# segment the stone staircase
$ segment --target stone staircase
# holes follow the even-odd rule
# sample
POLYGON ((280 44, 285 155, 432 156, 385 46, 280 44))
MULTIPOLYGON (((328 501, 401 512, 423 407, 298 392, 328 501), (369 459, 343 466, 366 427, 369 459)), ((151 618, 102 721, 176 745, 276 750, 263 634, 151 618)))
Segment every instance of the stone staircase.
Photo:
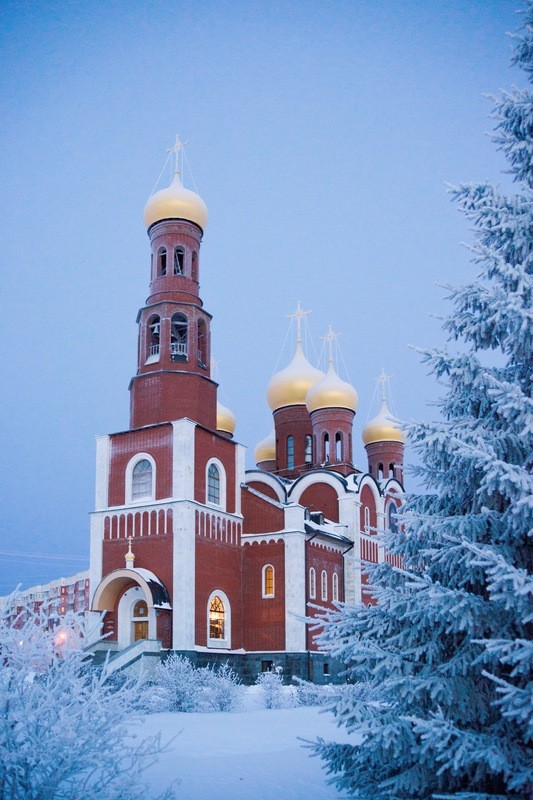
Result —
POLYGON ((110 674, 130 668, 137 673, 142 672, 146 673, 152 671, 161 659, 162 646, 160 640, 141 639, 121 651, 113 651, 99 643, 89 650, 93 653, 93 666, 102 666, 107 661, 107 668, 110 674))

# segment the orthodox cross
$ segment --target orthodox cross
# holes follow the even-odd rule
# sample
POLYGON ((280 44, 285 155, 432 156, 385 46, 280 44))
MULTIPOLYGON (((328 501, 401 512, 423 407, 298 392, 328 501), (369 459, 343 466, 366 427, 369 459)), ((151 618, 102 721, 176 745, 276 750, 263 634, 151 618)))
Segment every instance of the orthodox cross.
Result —
POLYGON ((174 175, 180 176, 182 171, 181 168, 180 163, 182 159, 183 148, 189 142, 182 142, 180 139, 179 134, 176 134, 175 145, 166 151, 174 154, 174 175))
POLYGON ((386 402, 386 386, 388 382, 392 376, 390 375, 386 375, 383 367, 380 376, 376 378, 377 382, 381 384, 381 398, 382 402, 386 402))
POLYGON ((291 314, 287 315, 287 318, 296 318, 297 324, 297 344, 302 344, 302 329, 301 331, 302 323, 302 318, 307 315, 311 313, 311 310, 303 311, 301 307, 301 302, 299 299, 297 302, 297 308, 295 312, 291 314))
POLYGON ((324 336, 320 338, 327 342, 329 349, 328 364, 333 364, 334 359, 333 355, 333 351, 334 343, 338 336, 342 335, 338 332, 334 332, 331 325, 329 325, 328 333, 324 336))

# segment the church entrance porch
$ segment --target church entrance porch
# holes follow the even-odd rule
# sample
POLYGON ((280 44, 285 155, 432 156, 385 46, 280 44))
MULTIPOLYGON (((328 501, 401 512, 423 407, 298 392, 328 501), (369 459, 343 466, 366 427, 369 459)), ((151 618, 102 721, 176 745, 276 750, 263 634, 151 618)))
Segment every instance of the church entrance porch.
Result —
POLYGON ((168 592, 156 576, 148 570, 137 568, 127 568, 112 571, 101 581, 95 592, 91 611, 104 612, 104 632, 107 642, 116 642, 117 650, 122 650, 137 642, 145 640, 161 640, 163 647, 170 647, 171 611, 168 592))

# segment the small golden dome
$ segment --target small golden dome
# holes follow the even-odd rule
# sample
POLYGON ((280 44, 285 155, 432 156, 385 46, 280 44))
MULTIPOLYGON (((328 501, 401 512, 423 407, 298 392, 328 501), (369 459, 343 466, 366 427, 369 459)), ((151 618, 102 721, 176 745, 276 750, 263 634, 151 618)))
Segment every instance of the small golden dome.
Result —
POLYGON ((216 422, 217 430, 233 435, 236 425, 236 420, 232 411, 217 401, 216 422))
POLYGON ((304 354, 300 343, 298 342, 295 355, 289 365, 272 377, 267 388, 267 400, 273 412, 283 406, 295 405, 305 405, 308 388, 324 377, 324 373, 312 366, 308 361, 304 354))
POLYGON ((371 420, 367 423, 362 432, 363 441, 365 445, 376 442, 387 441, 405 443, 405 436, 395 423, 392 415, 387 406, 385 398, 383 398, 381 408, 378 414, 371 420))
POLYGON ((254 457, 256 464, 266 461, 276 461, 276 452, 275 433, 273 429, 271 433, 257 444, 254 450, 254 457))
POLYGON ((200 196, 196 193, 183 187, 179 175, 176 173, 170 186, 157 192, 150 197, 144 209, 144 220, 147 230, 155 223, 164 219, 174 218, 185 219, 196 224, 204 231, 207 224, 208 213, 206 205, 200 196))
POLYGON ((346 408, 355 412, 358 405, 358 396, 356 391, 351 385, 340 378, 335 371, 332 363, 330 362, 326 375, 309 389, 307 393, 306 402, 307 408, 310 413, 318 409, 327 408, 346 408))

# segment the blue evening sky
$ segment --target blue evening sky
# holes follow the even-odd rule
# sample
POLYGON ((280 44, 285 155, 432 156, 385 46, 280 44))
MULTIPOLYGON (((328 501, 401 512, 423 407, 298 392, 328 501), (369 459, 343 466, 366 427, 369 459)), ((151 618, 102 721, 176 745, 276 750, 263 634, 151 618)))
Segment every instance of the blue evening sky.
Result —
POLYGON ((507 185, 504 158, 489 140, 491 103, 484 95, 526 80, 509 64, 512 42, 505 34, 518 26, 516 0, 386 0, 249 2, 188 0, 95 2, 3 0, 0 32, 2 332, 0 594, 74 572, 87 566, 89 519, 94 493, 94 435, 128 428, 128 383, 136 368, 136 314, 148 295, 149 251, 141 214, 177 132, 188 142, 187 156, 196 185, 210 212, 201 258, 201 291, 207 310, 213 314, 213 352, 220 365, 220 398, 237 416, 236 438, 248 446, 248 466, 253 466, 253 447, 272 427, 264 390, 275 368, 287 365, 295 340, 282 351, 290 314, 299 299, 312 311, 308 327, 318 349, 330 322, 337 331, 348 375, 361 397, 354 430, 356 464, 366 465, 359 434, 370 412, 376 377, 383 366, 391 376, 395 405, 402 418, 425 419, 439 412, 429 404, 439 390, 409 345, 432 347, 444 343, 437 315, 446 313, 445 292, 437 283, 469 280, 475 272, 461 243, 470 239, 469 228, 446 194, 445 184, 489 179, 507 185))

